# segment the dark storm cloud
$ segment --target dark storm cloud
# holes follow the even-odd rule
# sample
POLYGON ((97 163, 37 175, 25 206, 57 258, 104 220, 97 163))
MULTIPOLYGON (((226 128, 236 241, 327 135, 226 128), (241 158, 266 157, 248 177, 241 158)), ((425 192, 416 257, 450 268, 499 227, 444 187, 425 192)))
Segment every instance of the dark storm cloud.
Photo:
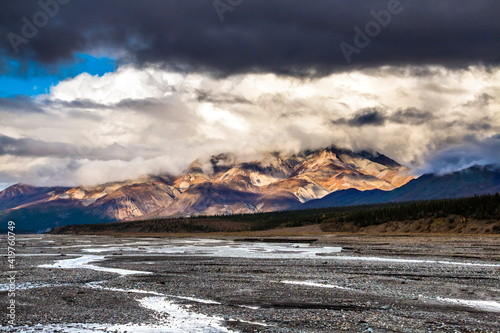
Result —
POLYGON ((59 10, 27 43, 19 45, 19 53, 15 53, 7 37, 9 31, 21 35, 24 17, 31 21, 34 14, 41 10, 36 0, 1 1, 0 8, 0 49, 7 57, 25 61, 32 60, 48 63, 70 58, 76 52, 90 52, 103 49, 125 51, 124 61, 131 61, 138 64, 151 63, 173 66, 187 70, 205 70, 224 75, 228 74, 261 71, 301 75, 320 75, 347 68, 413 64, 443 64, 447 66, 466 66, 473 63, 496 64, 500 62, 499 42, 500 36, 500 2, 495 0, 441 0, 401 1, 402 12, 393 16, 390 23, 358 54, 352 54, 352 64, 348 66, 339 45, 343 41, 354 46, 355 25, 363 29, 373 18, 369 12, 387 9, 388 0, 352 1, 341 0, 315 1, 289 0, 285 1, 259 0, 244 1, 233 10, 224 13, 224 21, 221 22, 211 0, 177 0, 121 1, 101 0, 73 1, 60 6, 59 10))
POLYGON ((478 96, 472 101, 467 102, 464 106, 469 107, 480 109, 481 109, 484 107, 489 105, 490 101, 490 100, 494 99, 493 97, 486 93, 484 93, 478 96))
POLYGON ((422 111, 415 108, 408 108, 404 110, 398 110, 390 116, 390 120, 395 123, 401 124, 420 125, 435 118, 432 112, 426 111, 422 111))
POLYGON ((346 124, 352 127, 373 126, 382 126, 387 123, 391 123, 411 125, 421 125, 436 119, 432 112, 427 111, 423 111, 413 107, 403 109, 399 109, 391 114, 387 114, 382 108, 368 108, 360 110, 354 113, 352 117, 348 119, 344 118, 340 118, 332 121, 333 124, 342 125, 346 124))
POLYGON ((382 126, 386 122, 387 118, 384 111, 378 108, 369 108, 363 109, 358 111, 349 119, 342 118, 332 121, 333 124, 346 124, 353 127, 372 126, 382 126))
POLYGON ((474 123, 467 124, 466 126, 468 130, 475 131, 484 131, 489 130, 493 128, 492 124, 494 124, 494 123, 490 117, 483 117, 485 118, 481 119, 474 123))
POLYGON ((0 155, 27 156, 32 157, 55 156, 60 156, 68 153, 68 148, 65 144, 59 143, 50 143, 28 138, 23 138, 19 139, 13 138, 0 134, 0 155))
POLYGON ((386 117, 381 109, 374 108, 372 109, 365 109, 356 113, 354 117, 347 122, 351 126, 357 127, 370 125, 379 126, 384 124, 386 120, 386 117))
POLYGON ((155 156, 158 152, 154 150, 134 147, 124 147, 116 143, 103 147, 93 147, 91 142, 84 142, 79 146, 58 142, 48 142, 40 140, 28 138, 14 138, 0 134, 0 156, 4 155, 8 155, 20 157, 44 157, 67 158, 87 158, 91 160, 116 160, 129 161, 138 156, 147 157, 155 156))
POLYGON ((13 98, 0 98, 0 111, 26 112, 30 112, 41 113, 45 111, 41 108, 28 96, 18 95, 13 98))

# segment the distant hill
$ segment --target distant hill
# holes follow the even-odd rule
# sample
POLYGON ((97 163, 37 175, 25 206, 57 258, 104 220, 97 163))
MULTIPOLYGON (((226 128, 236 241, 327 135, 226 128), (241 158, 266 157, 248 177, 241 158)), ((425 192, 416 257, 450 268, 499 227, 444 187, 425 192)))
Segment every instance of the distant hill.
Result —
POLYGON ((395 202, 402 202, 435 199, 469 197, 474 195, 493 194, 500 192, 500 166, 494 165, 486 166, 475 166, 445 175, 427 174, 411 181, 399 188, 389 191, 374 190, 362 191, 355 189, 351 189, 334 192, 320 199, 310 201, 302 205, 296 207, 301 209, 318 208, 355 205, 364 205, 395 202))

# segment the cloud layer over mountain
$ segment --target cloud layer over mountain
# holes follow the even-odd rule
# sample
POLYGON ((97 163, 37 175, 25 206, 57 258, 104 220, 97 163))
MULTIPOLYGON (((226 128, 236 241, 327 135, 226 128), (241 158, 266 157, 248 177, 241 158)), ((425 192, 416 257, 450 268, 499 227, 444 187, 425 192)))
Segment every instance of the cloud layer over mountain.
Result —
POLYGON ((500 71, 474 67, 464 70, 439 67, 384 67, 369 71, 356 71, 334 74, 318 79, 304 79, 266 74, 235 75, 220 79, 201 74, 182 74, 151 67, 144 69, 128 65, 101 77, 86 74, 64 81, 52 88, 50 94, 31 99, 0 99, 1 130, 0 143, 1 177, 13 182, 20 180, 41 184, 91 184, 134 177, 147 173, 180 172, 196 158, 208 159, 211 154, 236 151, 242 160, 255 157, 262 152, 276 150, 297 152, 304 149, 325 147, 333 143, 354 150, 371 149, 381 152, 411 167, 423 167, 439 152, 450 147, 488 142, 500 131, 500 101, 495 97, 500 95, 500 71))

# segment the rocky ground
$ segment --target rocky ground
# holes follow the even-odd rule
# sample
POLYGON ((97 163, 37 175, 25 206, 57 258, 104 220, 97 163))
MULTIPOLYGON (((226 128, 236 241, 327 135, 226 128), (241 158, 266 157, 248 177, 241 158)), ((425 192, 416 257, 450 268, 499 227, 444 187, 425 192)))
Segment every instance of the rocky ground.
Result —
MULTIPOLYGON (((15 332, 314 332, 352 331, 363 332, 500 332, 500 237, 352 236, 325 235, 300 241, 295 238, 222 237, 217 240, 206 239, 47 235, 18 235, 16 247, 16 313, 15 326, 8 326, 8 278, 11 273, 3 256, 0 298, 2 313, 0 331, 15 332)), ((6 253, 6 242, 2 242, 2 253, 6 253)))

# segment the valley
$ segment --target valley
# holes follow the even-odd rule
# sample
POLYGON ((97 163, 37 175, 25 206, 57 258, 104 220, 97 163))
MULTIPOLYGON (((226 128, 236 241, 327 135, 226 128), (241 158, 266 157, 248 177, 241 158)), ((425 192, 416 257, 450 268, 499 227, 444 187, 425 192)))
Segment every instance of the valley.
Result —
MULTIPOLYGON (((447 332, 494 331, 499 327, 500 297, 498 272, 500 265, 498 237, 428 237, 390 237, 325 235, 317 237, 301 237, 246 239, 219 236, 209 238, 127 237, 56 235, 27 235, 18 237, 19 246, 16 289, 17 317, 15 327, 7 326, 5 314, 0 323, 1 332, 292 332, 334 332, 338 331, 409 332, 438 331, 447 332)), ((5 313, 8 285, 0 285, 0 303, 5 313)))

